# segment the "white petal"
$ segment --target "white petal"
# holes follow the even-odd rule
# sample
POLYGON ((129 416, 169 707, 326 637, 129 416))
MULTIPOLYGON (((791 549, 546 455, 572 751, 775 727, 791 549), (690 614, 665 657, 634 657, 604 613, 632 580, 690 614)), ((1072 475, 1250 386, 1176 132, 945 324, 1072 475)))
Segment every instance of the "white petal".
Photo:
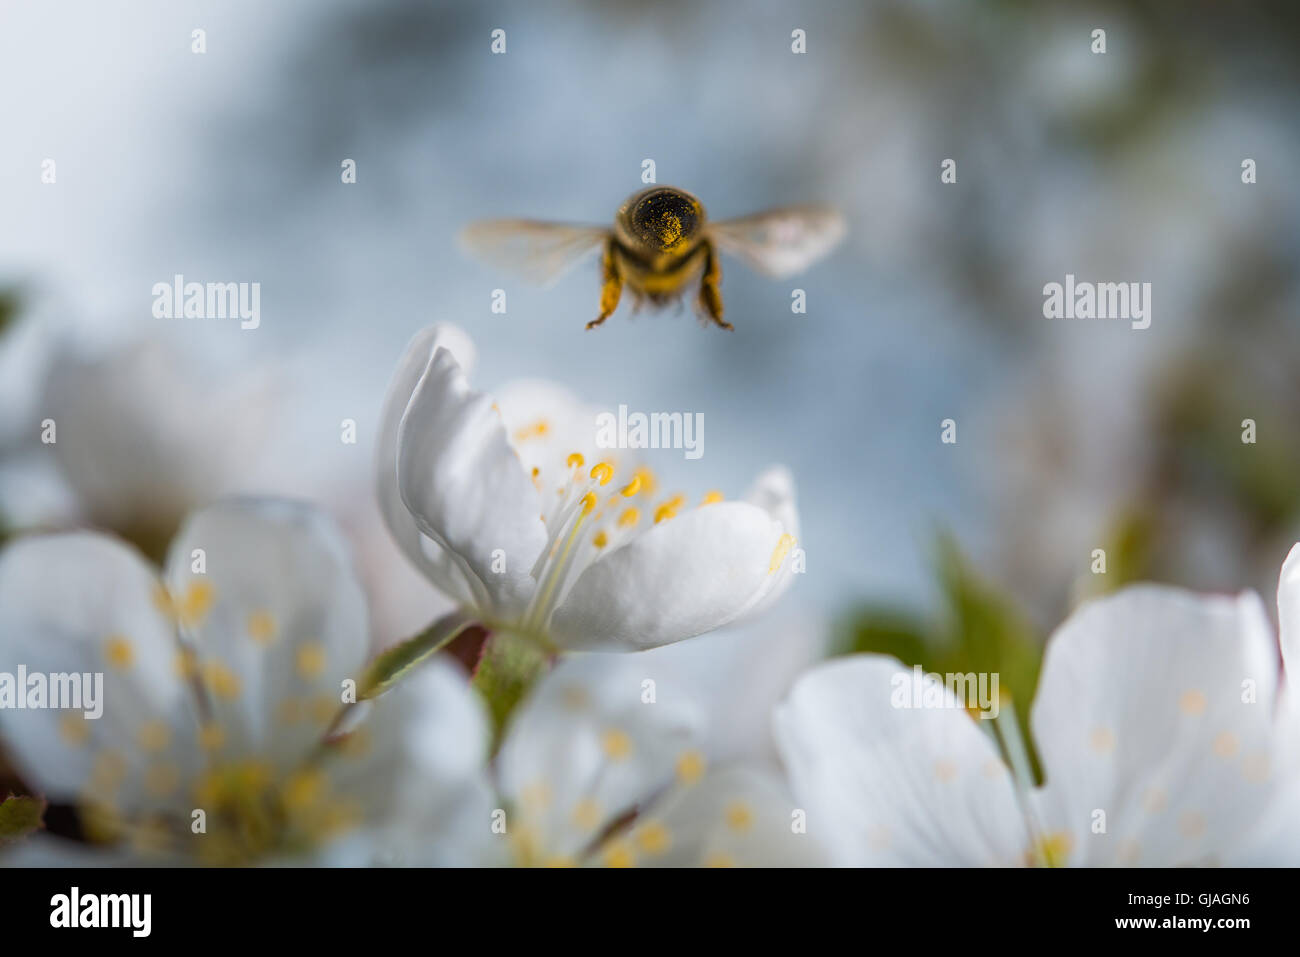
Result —
POLYGON ((906 701, 901 691, 914 677, 893 658, 862 654, 822 664, 802 677, 774 718, 776 738, 797 799, 808 814, 808 831, 827 847, 839 865, 970 866, 1021 864, 1030 846, 1029 832, 1017 804, 1010 773, 999 757, 990 735, 944 690, 944 707, 894 707, 906 701))
POLYGON ((705 746, 710 756, 720 760, 763 762, 777 767, 778 760, 772 736, 772 711, 785 698, 800 674, 824 658, 829 630, 807 610, 785 605, 771 614, 728 627, 702 637, 652 649, 637 654, 651 662, 661 662, 687 677, 695 690, 694 695, 706 712, 705 746))
POLYGON ((415 389, 398 431, 398 481, 402 499, 421 531, 451 553, 482 595, 479 602, 506 617, 521 611, 534 588, 531 569, 547 543, 539 495, 507 439, 505 428, 489 396, 472 391, 450 351, 437 350, 415 389))
POLYGON ((609 823, 649 801, 674 778, 675 770, 684 756, 702 772, 704 765, 693 744, 701 716, 689 697, 689 685, 671 671, 633 656, 579 655, 566 659, 541 681, 513 716, 497 761, 502 794, 512 803, 511 827, 517 841, 516 850, 542 864, 553 858, 574 857, 591 843, 609 823))
POLYGON ((179 650, 173 628, 156 603, 159 582, 139 554, 116 540, 96 534, 74 533, 17 539, 0 556, 0 671, 13 675, 24 665, 29 675, 59 673, 102 674, 101 718, 86 720, 81 710, 0 710, 0 724, 9 750, 31 783, 59 800, 73 800, 92 794, 98 801, 127 809, 166 804, 170 794, 146 787, 149 769, 155 762, 176 768, 176 779, 186 778, 194 764, 192 699, 175 669, 179 650))
POLYGON ((793 540, 790 554, 777 570, 772 581, 760 599, 746 614, 756 615, 768 608, 782 595, 793 579, 800 529, 796 503, 796 493, 793 475, 785 466, 778 465, 767 468, 758 476, 745 496, 745 500, 761 508, 781 523, 784 532, 790 535, 793 540))
POLYGON ((797 539, 800 533, 796 501, 796 493, 793 475, 785 466, 777 465, 769 467, 760 473, 745 496, 745 500, 761 508, 782 524, 784 530, 797 539))
POLYGON ((1048 646, 1031 721, 1044 772, 1043 829, 1068 834, 1069 864, 1122 863, 1168 865, 1232 860, 1273 796, 1272 727, 1278 681, 1276 645, 1260 599, 1251 592, 1237 597, 1203 597, 1173 587, 1139 586, 1084 604, 1056 631, 1048 646), (1098 812, 1105 812, 1105 833, 1093 832, 1098 812), (1253 704, 1242 699, 1253 690, 1253 704))
POLYGON ((272 392, 272 381, 260 375, 217 388, 201 388, 195 381, 196 370, 163 344, 149 340, 92 362, 67 357, 57 360, 47 381, 45 407, 57 424, 58 441, 50 448, 93 521, 114 529, 155 534, 172 530, 188 510, 232 489, 267 438, 267 418, 260 414, 272 392))
POLYGON ((332 748, 326 766, 333 791, 362 807, 377 859, 367 863, 430 866, 487 864, 502 859, 506 850, 503 838, 492 831, 491 812, 496 805, 486 773, 490 732, 481 699, 470 689, 467 674, 456 664, 436 657, 411 676, 372 703, 369 715, 339 746, 332 748))
POLYGON ((363 592, 354 574, 347 546, 330 518, 308 505, 271 499, 238 499, 219 503, 192 515, 170 547, 165 581, 180 612, 182 630, 192 638, 199 657, 198 669, 228 753, 269 755, 277 767, 292 766, 319 738, 342 705, 342 680, 358 679, 367 648, 367 614, 363 592), (202 550, 205 572, 194 573, 197 550, 202 550))
POLYGON ((639 816, 629 832, 606 843, 601 857, 605 863, 622 852, 638 865, 680 867, 707 866, 795 867, 824 865, 829 858, 818 840, 801 830, 805 815, 782 780, 772 774, 740 765, 710 772, 696 784, 679 786, 639 816))
POLYGON ((1292 548, 1283 565, 1280 574, 1277 599, 1279 615, 1281 651, 1284 663, 1289 665, 1288 672, 1293 670, 1300 674, 1300 542, 1292 548))
POLYGON ((790 560, 784 526, 761 507, 738 501, 703 506, 653 526, 584 569, 553 616, 551 632, 558 644, 572 648, 649 648, 711 631, 743 616, 782 583, 790 560))
POLYGON ((543 492, 555 495, 555 487, 568 478, 566 459, 575 451, 583 456, 587 469, 602 459, 617 461, 617 450, 602 450, 596 444, 595 409, 582 403, 566 388, 544 380, 516 380, 495 391, 495 398, 509 439, 529 476, 536 467, 543 492))
POLYGON ((377 461, 377 498, 385 523, 405 555, 434 585, 459 602, 471 603, 475 596, 466 576, 450 554, 420 532, 413 518, 402 501, 397 478, 398 441, 400 424, 416 386, 434 353, 440 348, 447 349, 467 371, 475 360, 475 349, 467 334, 457 327, 449 324, 436 324, 419 331, 406 347, 390 383, 380 421, 377 461))

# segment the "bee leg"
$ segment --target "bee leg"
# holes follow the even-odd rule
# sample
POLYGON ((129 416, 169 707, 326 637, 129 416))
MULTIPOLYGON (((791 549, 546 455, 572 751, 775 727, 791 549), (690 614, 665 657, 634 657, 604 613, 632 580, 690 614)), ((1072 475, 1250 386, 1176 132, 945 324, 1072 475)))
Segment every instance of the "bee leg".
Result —
POLYGON ((732 330, 734 326, 723 319, 723 303, 720 290, 721 272, 716 251, 711 243, 706 243, 706 261, 699 294, 699 302, 706 316, 714 323, 723 329, 732 330))
POLYGON ((623 285, 623 279, 619 271, 613 255, 613 242, 606 242, 603 258, 603 280, 600 303, 600 315, 585 326, 589 330, 604 322, 618 307, 623 285))

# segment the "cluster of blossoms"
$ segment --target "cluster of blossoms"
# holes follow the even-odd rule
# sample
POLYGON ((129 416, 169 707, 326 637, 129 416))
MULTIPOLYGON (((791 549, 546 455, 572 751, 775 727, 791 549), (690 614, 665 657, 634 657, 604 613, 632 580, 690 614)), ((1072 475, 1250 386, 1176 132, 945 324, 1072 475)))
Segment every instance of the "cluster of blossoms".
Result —
POLYGON ((55 805, 74 807, 83 842, 39 834, 12 845, 0 861, 428 865, 984 865, 1294 863, 1296 715, 1282 683, 1282 663, 1300 658, 1300 556, 1288 558, 1279 586, 1280 647, 1258 596, 1205 597, 1170 588, 1142 586, 1084 604, 1050 639, 1026 742, 1009 707, 991 722, 972 718, 946 690, 940 707, 898 709, 890 691, 904 667, 891 657, 860 655, 823 662, 800 675, 769 719, 779 762, 721 760, 709 728, 708 690, 651 649, 712 631, 762 611, 789 585, 798 533, 792 478, 781 468, 762 473, 745 499, 667 494, 644 464, 595 447, 592 411, 552 384, 520 383, 491 398, 468 385, 473 348, 461 331, 440 325, 417 335, 397 368, 379 427, 378 499, 385 524, 410 561, 459 607, 412 640, 372 657, 367 602, 344 537, 317 508, 270 498, 229 498, 193 512, 171 543, 160 572, 124 541, 85 531, 19 537, 0 554, 0 671, 104 674, 102 718, 47 708, 0 710, 0 744, 24 781, 55 805), (476 641, 458 656, 435 652, 466 636, 476 641))

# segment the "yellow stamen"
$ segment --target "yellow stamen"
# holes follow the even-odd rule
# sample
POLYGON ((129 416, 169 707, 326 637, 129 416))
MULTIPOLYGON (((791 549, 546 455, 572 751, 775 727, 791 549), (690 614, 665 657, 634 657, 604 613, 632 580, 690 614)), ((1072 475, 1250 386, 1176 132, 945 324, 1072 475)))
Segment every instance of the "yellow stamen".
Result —
POLYGON ((238 676, 223 664, 216 661, 206 662, 203 668, 204 679, 214 695, 224 699, 230 699, 238 697, 241 691, 241 684, 238 676))
POLYGON ((654 514, 654 522, 656 523, 676 517, 679 510, 684 502, 684 496, 680 495, 675 495, 657 507, 654 514))
POLYGON ((704 756, 698 751, 690 750, 681 754, 676 763, 676 773, 679 780, 685 784, 692 784, 696 782, 703 776, 706 764, 704 756))
POLYGON ((316 642, 307 642, 298 647, 296 654, 296 666, 299 676, 305 680, 312 680, 318 677, 324 669, 326 662, 326 655, 322 646, 316 642))
POLYGON ((620 516, 617 524, 621 527, 626 527, 636 525, 640 519, 640 515, 639 510, 635 507, 628 507, 620 516))
POLYGON ((664 853, 671 844, 671 835, 667 827, 659 821, 651 820, 642 825, 636 837, 637 844, 646 855, 656 855, 664 853))
POLYGON ((205 581, 199 580, 191 583, 184 596, 176 606, 176 613, 181 623, 190 626, 197 626, 205 618, 213 603, 214 595, 214 590, 211 584, 205 581))
POLYGON ((585 458, 580 452, 573 452, 566 458, 566 465, 571 468, 581 468, 585 463, 585 458))
POLYGON ((607 867, 616 868, 627 868, 635 866, 636 862, 635 852, 626 841, 616 841, 609 846, 604 855, 604 862, 607 867))
POLYGON ((704 505, 715 504, 724 500, 724 496, 722 492, 717 490, 711 490, 705 494, 702 503, 704 505))
POLYGON ((274 639, 276 632, 276 625, 275 620, 271 613, 263 608, 250 614, 247 624, 247 629, 250 636, 256 643, 264 645, 268 644, 274 639))
POLYGON ((753 813, 749 806, 743 801, 735 801, 728 806, 725 813, 726 823, 731 830, 741 832, 748 830, 753 822, 753 813))
POLYGON ((614 469, 612 463, 604 461, 598 463, 592 467, 590 474, 591 478, 597 480, 600 485, 606 485, 611 480, 614 473, 614 469))
POLYGON ((634 477, 640 481, 640 488, 643 493, 648 496, 653 494, 657 486, 657 481, 652 470, 645 466, 641 466, 636 469, 634 477))
POLYGON ((779 568, 795 543, 794 537, 787 533, 783 533, 780 538, 774 550, 769 563, 768 573, 772 574, 779 568))
POLYGON ((285 806, 291 810, 303 810, 315 804, 322 795, 324 788, 324 777, 321 772, 313 770, 305 770, 293 774, 285 784, 283 795, 285 806))
POLYGON ((533 438, 538 438, 543 437, 548 434, 550 428, 549 421, 542 419, 534 423, 523 427, 519 429, 513 434, 516 441, 524 441, 533 438))
POLYGON ((105 642, 105 655, 108 662, 113 668, 122 669, 130 667, 134 659, 134 653, 132 644, 129 639, 121 635, 112 635, 105 642))
POLYGON ((637 494, 641 490, 642 482, 640 475, 634 475, 631 481, 620 490, 620 494, 625 497, 631 497, 637 494))
POLYGON ((627 733, 617 729, 610 729, 602 737, 602 746, 605 753, 611 760, 621 761, 627 758, 631 754, 633 747, 631 739, 627 733))
POLYGON ((1071 836, 1065 832, 1056 832, 1042 837, 1037 841, 1035 849, 1041 863, 1048 867, 1061 867, 1065 865, 1072 848, 1073 842, 1071 836))
POLYGON ((585 830, 594 830, 599 824, 601 820, 601 814, 599 805, 593 798, 587 797, 579 801, 572 813, 574 823, 585 830))
POLYGON ((596 548, 604 548, 608 543, 608 538, 606 532, 603 530, 599 530, 593 538, 593 543, 596 548))
POLYGON ((589 514, 596 508, 598 501, 595 493, 589 491, 582 497, 582 514, 585 516, 589 514))

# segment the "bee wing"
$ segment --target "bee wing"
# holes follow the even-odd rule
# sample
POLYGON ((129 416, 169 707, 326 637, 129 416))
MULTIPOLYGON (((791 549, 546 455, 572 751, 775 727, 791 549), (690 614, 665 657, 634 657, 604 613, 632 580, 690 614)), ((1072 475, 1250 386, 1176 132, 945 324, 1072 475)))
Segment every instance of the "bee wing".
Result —
POLYGON ((482 220, 469 225, 459 234, 463 248, 483 261, 510 271, 542 285, 549 285, 599 248, 610 233, 606 228, 520 219, 482 220))
POLYGON ((846 228, 843 218, 836 210, 823 206, 794 206, 765 211, 750 216, 711 224, 710 231, 720 249, 742 259, 759 272, 774 278, 784 278, 801 272, 832 250, 844 236, 846 228))

